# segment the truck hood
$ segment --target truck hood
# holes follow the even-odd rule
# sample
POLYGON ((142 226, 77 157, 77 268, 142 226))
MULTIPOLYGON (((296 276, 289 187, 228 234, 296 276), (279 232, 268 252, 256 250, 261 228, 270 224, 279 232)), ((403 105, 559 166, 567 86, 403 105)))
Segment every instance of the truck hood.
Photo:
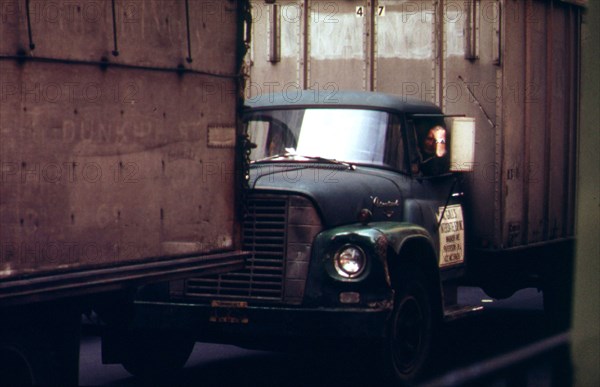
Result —
POLYGON ((357 217, 361 209, 367 208, 373 212, 373 220, 391 220, 400 219, 402 206, 401 189, 394 181, 393 177, 398 178, 398 174, 378 168, 357 166, 351 169, 344 165, 317 163, 259 163, 251 166, 249 185, 252 191, 264 190, 291 193, 298 193, 311 199, 320 213, 325 227, 332 227, 357 222, 357 217))

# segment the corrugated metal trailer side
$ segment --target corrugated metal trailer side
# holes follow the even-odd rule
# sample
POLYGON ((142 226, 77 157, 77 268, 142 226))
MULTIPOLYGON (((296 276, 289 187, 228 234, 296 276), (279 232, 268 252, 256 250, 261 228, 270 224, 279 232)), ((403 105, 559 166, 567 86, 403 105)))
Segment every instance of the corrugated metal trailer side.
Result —
POLYGON ((300 91, 333 95, 337 90, 350 89, 381 91, 435 102, 449 114, 464 114, 477 118, 476 165, 467 182, 471 205, 475 246, 495 250, 573 237, 573 219, 579 52, 579 6, 573 2, 550 0, 509 1, 495 0, 343 1, 331 2, 283 0, 270 4, 253 1, 253 41, 248 60, 251 81, 247 90, 250 97, 260 93, 282 91, 292 100, 300 91))
POLYGON ((501 181, 502 207, 502 239, 496 242, 504 246, 523 245, 573 236, 575 189, 575 160, 578 104, 579 42, 579 9, 561 2, 529 1, 525 2, 509 2, 505 5, 504 28, 513 32, 504 37, 502 76, 502 137, 500 151, 503 157, 501 181))
POLYGON ((167 0, 153 1, 10 1, 1 2, 0 47, 1 102, 0 107, 0 151, 2 178, 0 189, 0 281, 42 274, 149 262, 170 257, 200 256, 240 249, 236 205, 240 184, 236 146, 241 60, 244 51, 243 26, 246 3, 242 1, 204 2, 167 0))

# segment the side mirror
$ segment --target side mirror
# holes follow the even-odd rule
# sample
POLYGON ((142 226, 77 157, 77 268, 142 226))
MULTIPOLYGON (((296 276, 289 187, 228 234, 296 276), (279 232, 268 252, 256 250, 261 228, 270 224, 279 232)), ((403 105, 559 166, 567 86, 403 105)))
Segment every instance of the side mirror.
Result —
POLYGON ((474 170, 475 136, 475 118, 471 117, 453 117, 448 119, 447 127, 450 128, 450 172, 470 172, 474 170))

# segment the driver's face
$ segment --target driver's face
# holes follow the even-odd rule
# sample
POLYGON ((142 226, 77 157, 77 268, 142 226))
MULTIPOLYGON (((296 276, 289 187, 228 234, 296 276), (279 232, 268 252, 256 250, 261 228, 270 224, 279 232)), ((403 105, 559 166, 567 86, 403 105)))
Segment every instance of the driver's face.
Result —
POLYGON ((434 155, 434 154, 438 157, 443 157, 446 152, 446 147, 445 142, 446 138, 446 132, 444 128, 440 126, 433 127, 435 128, 430 129, 427 136, 424 140, 423 147, 423 151, 428 155, 434 155))
POLYGON ((425 153, 432 155, 436 152, 436 138, 434 133, 434 129, 430 130, 427 136, 424 140, 423 148, 425 153))

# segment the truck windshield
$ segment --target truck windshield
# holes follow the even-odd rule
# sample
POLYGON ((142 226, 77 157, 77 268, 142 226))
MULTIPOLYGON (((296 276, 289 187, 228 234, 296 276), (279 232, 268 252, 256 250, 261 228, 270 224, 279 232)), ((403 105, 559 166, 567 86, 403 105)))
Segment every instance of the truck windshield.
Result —
POLYGON ((321 158, 351 163, 381 165, 386 164, 385 146, 387 130, 391 115, 381 111, 354 109, 311 108, 307 109, 260 111, 251 113, 246 119, 248 132, 251 142, 256 145, 250 156, 252 162, 267 159, 277 160, 279 154, 283 160, 292 157, 297 159, 308 158, 321 158))

